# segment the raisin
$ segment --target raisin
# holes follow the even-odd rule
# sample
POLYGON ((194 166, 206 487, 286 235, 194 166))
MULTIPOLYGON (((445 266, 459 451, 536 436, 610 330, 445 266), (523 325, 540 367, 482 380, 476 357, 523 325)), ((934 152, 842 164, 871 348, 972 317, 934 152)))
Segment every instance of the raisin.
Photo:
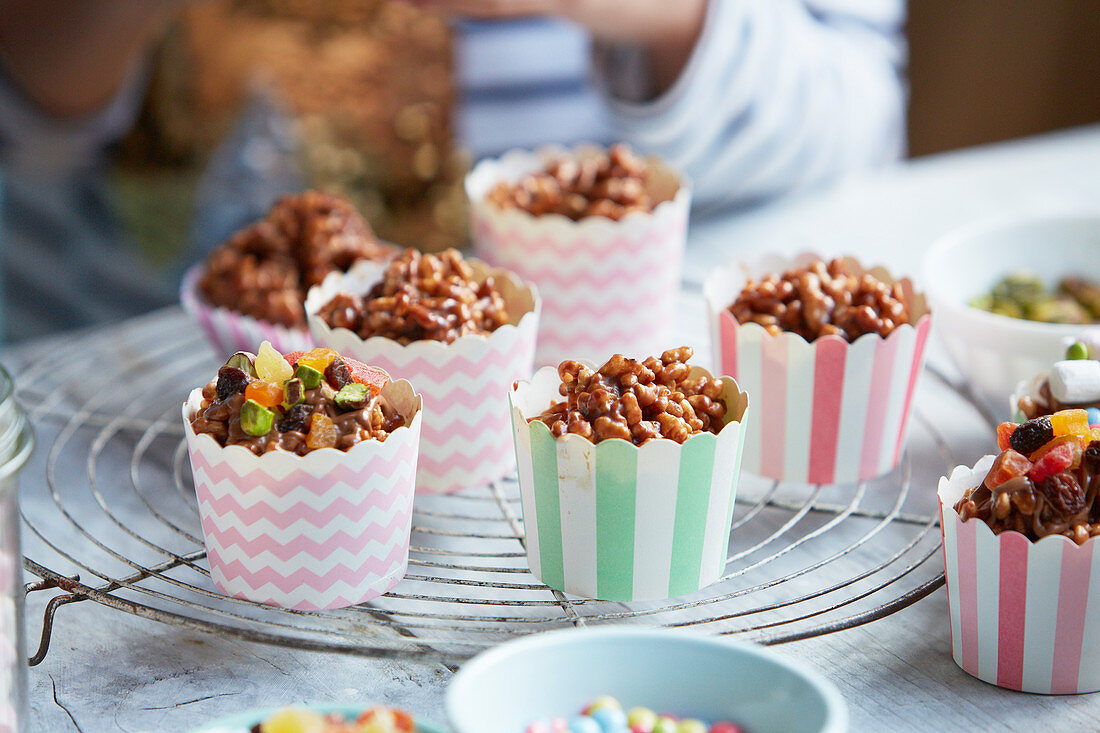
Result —
POLYGON ((329 383, 338 390, 349 384, 354 382, 351 371, 345 360, 341 358, 335 358, 325 369, 324 374, 329 383))
POLYGON ((1095 440, 1090 442, 1088 446, 1084 452, 1083 461, 1085 468, 1092 473, 1096 473, 1100 472, 1100 440, 1095 440))
POLYGON ((235 367, 227 366, 223 366, 219 369, 216 387, 216 392, 218 400, 224 400, 233 395, 244 391, 251 380, 244 371, 235 367))
POLYGON ((1039 484, 1039 490, 1056 510, 1067 516, 1077 514, 1085 507, 1086 499, 1085 493, 1075 477, 1069 473, 1060 473, 1048 477, 1039 484))
POLYGON ((307 426, 313 409, 311 405, 300 403, 289 408, 284 415, 278 422, 277 429, 283 433, 292 431, 307 432, 307 426))
POLYGON ((1009 442, 1011 448, 1025 455, 1029 455, 1040 448, 1054 438, 1054 434, 1049 417, 1044 416, 1030 420, 1018 426, 1011 435, 1009 442))

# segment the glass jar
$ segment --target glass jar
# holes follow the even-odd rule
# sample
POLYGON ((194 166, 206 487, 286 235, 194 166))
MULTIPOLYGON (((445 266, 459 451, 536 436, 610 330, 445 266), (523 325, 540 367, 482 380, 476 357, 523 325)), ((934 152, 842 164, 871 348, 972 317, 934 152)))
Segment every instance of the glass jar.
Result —
POLYGON ((11 378, 0 367, 0 733, 16 733, 26 728, 26 655, 23 640, 24 633, 22 613, 23 598, 22 577, 22 556, 19 539, 20 519, 16 478, 34 446, 32 433, 24 415, 15 401, 11 378))

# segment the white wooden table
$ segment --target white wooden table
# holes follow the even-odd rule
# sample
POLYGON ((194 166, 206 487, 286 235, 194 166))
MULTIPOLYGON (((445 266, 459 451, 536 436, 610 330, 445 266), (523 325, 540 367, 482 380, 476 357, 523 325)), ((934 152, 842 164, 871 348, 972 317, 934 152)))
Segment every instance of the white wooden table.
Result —
MULTIPOLYGON (((215 717, 247 708, 296 701, 384 701, 443 722, 443 692, 452 673, 438 664, 360 658, 267 646, 166 626, 87 602, 60 610, 49 656, 30 672, 31 731, 185 731, 215 717)), ((886 263, 893 271, 920 275, 920 258, 931 241, 955 227, 988 217, 1033 213, 1100 210, 1100 130, 1099 126, 1016 142, 927 158, 846 182, 830 190, 800 195, 751 213, 694 223, 687 264, 682 337, 705 349, 697 284, 715 264, 768 251, 850 253, 866 261, 886 263)), ((960 671, 950 659, 946 598, 942 590, 907 609, 870 625, 777 647, 778 651, 809 661, 835 682, 849 703, 854 731, 895 730, 899 731, 1025 729, 1100 730, 1100 696, 1054 698, 1013 693, 980 683, 960 671)), ((975 458, 990 446, 967 424, 947 428, 949 437, 975 458)), ((5 365, 16 366, 43 344, 29 344, 0 354, 5 365)), ((33 595, 28 606, 29 631, 37 636, 44 598, 33 595)), ((169 329, 185 327, 179 312, 153 315, 169 329)), ((933 476, 925 474, 915 489, 934 495, 933 476)), ((43 477, 27 472, 21 482, 32 487, 43 477)))

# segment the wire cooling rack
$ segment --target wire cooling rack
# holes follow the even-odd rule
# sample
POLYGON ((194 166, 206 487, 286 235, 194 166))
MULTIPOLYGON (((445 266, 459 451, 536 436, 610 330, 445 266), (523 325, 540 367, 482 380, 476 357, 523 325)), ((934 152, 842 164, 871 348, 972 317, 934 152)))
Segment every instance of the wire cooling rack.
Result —
POLYGON ((743 475, 737 500, 725 574, 721 581, 693 595, 657 603, 614 603, 574 598, 542 586, 526 569, 517 485, 512 479, 448 496, 417 496, 408 575, 391 593, 368 604, 324 613, 287 611, 220 595, 210 581, 182 433, 180 406, 189 389, 213 375, 219 363, 189 323, 175 309, 84 335, 17 351, 7 359, 17 378, 17 395, 35 426, 39 446, 21 481, 26 568, 39 579, 26 590, 60 589, 45 606, 41 642, 30 663, 39 663, 47 652, 56 610, 68 604, 89 600, 138 616, 192 629, 300 648, 380 656, 460 659, 515 636, 562 627, 619 624, 694 628, 766 643, 781 643, 849 628, 890 614, 928 595, 943 584, 934 478, 974 455, 952 455, 958 447, 925 408, 932 404, 954 424, 971 421, 986 442, 994 422, 966 394, 934 370, 924 374, 903 465, 884 479, 847 486, 787 485, 743 475))

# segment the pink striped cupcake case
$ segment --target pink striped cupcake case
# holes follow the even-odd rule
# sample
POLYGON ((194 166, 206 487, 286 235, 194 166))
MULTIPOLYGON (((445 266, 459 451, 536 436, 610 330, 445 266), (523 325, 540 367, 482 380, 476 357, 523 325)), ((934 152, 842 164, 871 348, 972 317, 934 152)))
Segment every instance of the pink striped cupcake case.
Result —
POLYGON ((497 481, 514 472, 516 464, 512 443, 508 395, 514 381, 531 376, 540 308, 538 291, 509 272, 489 268, 485 263, 467 258, 479 280, 492 273, 504 299, 510 321, 488 335, 466 335, 451 343, 423 340, 404 345, 388 338, 374 337, 365 340, 346 328, 331 328, 315 313, 338 292, 365 293, 382 277, 386 264, 359 262, 346 274, 333 273, 308 293, 306 305, 310 328, 317 343, 363 362, 386 370, 391 376, 409 380, 424 397, 424 414, 419 465, 416 481, 418 493, 448 493, 497 481))
MULTIPOLYGON (((804 266, 821 258, 808 252, 793 259, 770 257, 751 264, 738 264, 716 271, 704 284, 716 373, 732 375, 752 397, 755 405, 747 419, 743 469, 776 480, 823 484, 848 483, 876 477, 895 469, 903 452, 913 399, 923 366, 931 318, 922 296, 913 295, 915 325, 900 325, 886 339, 874 334, 863 335, 850 343, 837 336, 822 336, 811 342, 792 332, 773 336, 756 323, 741 325, 728 309, 748 279, 804 266)), ((884 282, 895 282, 883 269, 870 270, 884 282)), ((903 279, 904 286, 912 293, 912 285, 903 279)))
POLYGON ((307 329, 291 328, 283 325, 260 320, 225 308, 212 306, 203 301, 197 287, 204 264, 200 263, 188 269, 183 278, 180 293, 181 305, 200 327, 215 351, 217 358, 222 359, 238 351, 254 352, 262 341, 267 340, 280 353, 309 350, 314 343, 307 329))
POLYGON ((296 610, 330 609, 360 604, 387 592, 403 578, 407 566, 415 476, 421 421, 421 399, 406 380, 388 382, 381 391, 407 420, 406 425, 392 432, 385 441, 365 440, 344 451, 326 447, 303 455, 274 450, 259 457, 240 445, 221 446, 208 434, 196 435, 190 424, 202 401, 201 388, 193 391, 183 409, 186 439, 212 580, 217 589, 234 597, 296 610))
POLYGON ((667 349, 679 297, 691 191, 685 178, 654 159, 647 161, 653 168, 651 187, 654 199, 661 201, 651 213, 634 212, 617 221, 596 215, 576 222, 558 214, 535 216, 521 209, 502 209, 485 201, 489 190, 501 180, 515 180, 529 172, 543 168, 546 162, 560 155, 580 156, 595 148, 585 145, 569 150, 551 145, 533 152, 511 151, 500 158, 481 161, 466 178, 466 189, 471 205, 471 223, 475 252, 481 259, 504 268, 537 285, 544 301, 535 363, 555 366, 563 359, 583 358, 601 364, 614 352, 640 358, 667 349))
POLYGON ((968 489, 981 484, 996 457, 989 454, 972 467, 960 466, 938 483, 953 659, 964 671, 988 683, 1014 690, 1046 694, 1074 694, 1100 691, 1100 544, 1095 537, 1080 546, 1068 538, 1057 534, 1033 542, 1013 530, 996 534, 980 518, 962 522, 953 507, 968 489))

